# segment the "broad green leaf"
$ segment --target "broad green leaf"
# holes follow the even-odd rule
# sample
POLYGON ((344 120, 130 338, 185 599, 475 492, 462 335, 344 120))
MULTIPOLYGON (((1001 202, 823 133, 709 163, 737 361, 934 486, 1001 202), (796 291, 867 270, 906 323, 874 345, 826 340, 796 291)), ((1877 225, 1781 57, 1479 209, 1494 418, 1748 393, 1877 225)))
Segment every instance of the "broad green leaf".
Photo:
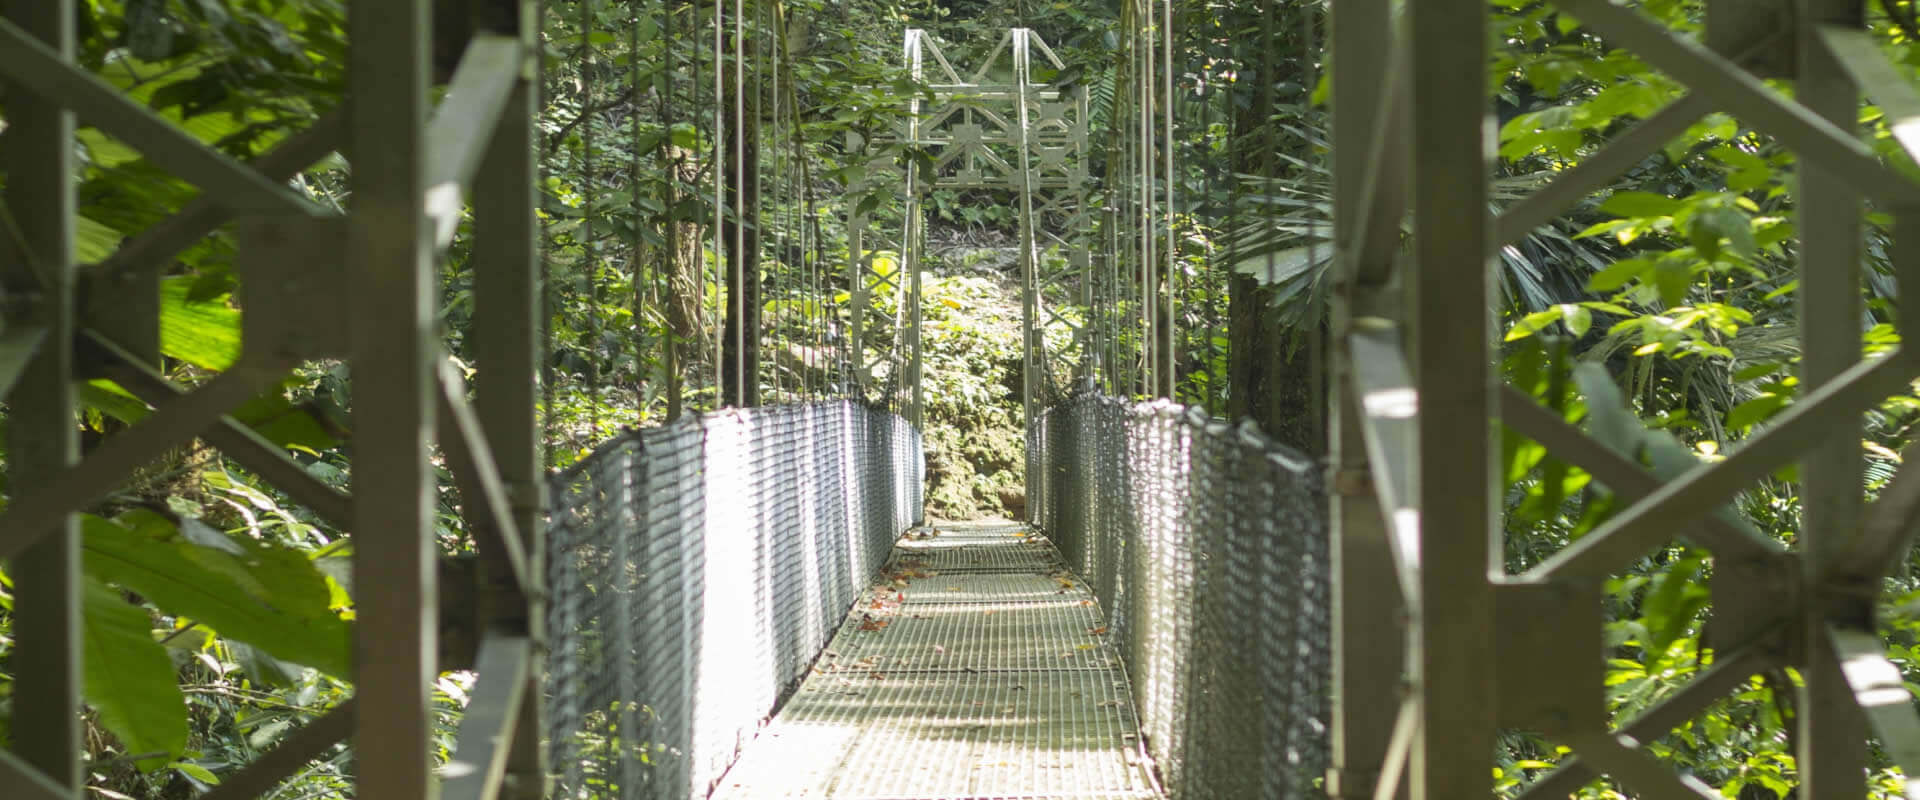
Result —
POLYGON ((1682 201, 1663 195, 1637 191, 1621 191, 1613 194, 1599 206, 1600 211, 1622 217, 1648 217, 1671 216, 1683 207, 1682 201))
POLYGON ((84 584, 84 685, 87 702, 98 712, 100 723, 119 738, 128 755, 159 754, 136 762, 148 771, 162 766, 185 749, 188 741, 187 708, 173 665, 164 648, 153 637, 149 612, 124 600, 117 591, 93 579, 84 584))
POLYGON ((1749 381, 1770 375, 1785 367, 1785 362, 1766 362, 1745 367, 1735 372, 1732 376, 1733 380, 1739 382, 1749 381))
POLYGON ((1766 392, 1739 404, 1728 412, 1726 422, 1728 429, 1742 430, 1769 419, 1778 411, 1786 406, 1790 400, 1787 396, 1771 392, 1766 392))
POLYGON ((1696 554, 1673 562, 1667 570, 1658 576, 1643 605, 1642 619, 1650 635, 1645 651, 1650 659, 1664 654, 1672 643, 1687 633, 1699 611, 1704 608, 1709 598, 1708 590, 1696 579, 1703 565, 1703 559, 1696 554))
POLYGON ((151 411, 146 404, 113 382, 101 378, 77 385, 78 398, 86 405, 122 422, 131 424, 145 418, 151 411))
POLYGON ((1642 276, 1653 267, 1653 263, 1647 258, 1629 258, 1617 262, 1594 274, 1588 281, 1588 288, 1593 291, 1611 291, 1619 288, 1642 276))
POLYGON ((191 762, 170 762, 165 766, 176 770, 189 777, 208 785, 217 785, 221 782, 212 772, 205 767, 191 762))
POLYGON ((247 538, 228 536, 192 519, 177 523, 151 511, 135 510, 114 521, 83 516, 85 567, 89 575, 138 592, 164 612, 196 620, 225 636, 253 645, 270 655, 339 676, 351 675, 350 626, 329 608, 330 594, 325 578, 303 554, 247 538))
POLYGON ((1604 366, 1592 363, 1584 363, 1574 366, 1573 373, 1575 384, 1588 402, 1590 432, 1594 439, 1627 456, 1637 457, 1646 432, 1644 425, 1628 405, 1626 398, 1604 366))
POLYGON ((117 249, 123 237, 119 231, 107 225, 84 216, 76 216, 75 221, 75 257, 79 262, 89 264, 98 263, 105 260, 117 249))
POLYGON ((161 289, 160 328, 161 349, 164 354, 204 369, 223 370, 229 367, 238 359, 241 349, 241 314, 227 305, 224 297, 202 302, 188 299, 193 280, 185 277, 163 280, 161 289))
POLYGON ((1562 314, 1562 322, 1570 334, 1577 338, 1585 335, 1592 325, 1592 313, 1588 308, 1574 304, 1562 304, 1556 307, 1562 314))
POLYGON ((1233 266, 1234 271, 1260 281, 1262 285, 1271 286, 1285 282, 1331 261, 1333 254, 1331 246, 1324 243, 1316 243, 1311 245, 1293 248, 1241 260, 1233 266))

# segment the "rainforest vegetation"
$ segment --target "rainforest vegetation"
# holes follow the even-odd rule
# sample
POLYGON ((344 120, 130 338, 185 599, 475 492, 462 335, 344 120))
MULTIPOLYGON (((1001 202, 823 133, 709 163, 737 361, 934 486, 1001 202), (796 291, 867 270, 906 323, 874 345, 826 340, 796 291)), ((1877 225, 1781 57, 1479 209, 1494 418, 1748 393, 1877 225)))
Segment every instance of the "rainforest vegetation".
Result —
MULTIPOLYGON (((796 402, 850 393, 861 353, 848 353, 848 207, 901 225, 900 188, 862 171, 909 110, 929 90, 899 63, 904 29, 928 29, 958 64, 980 60, 1010 26, 1036 29, 1066 64, 1035 76, 1090 100, 1095 176, 1120 152, 1105 132, 1125 109, 1131 10, 1079 0, 746 0, 765 48, 745 118, 721 118, 707 39, 713 6, 679 0, 549 0, 544 13, 545 91, 539 120, 548 348, 541 379, 549 467, 565 467, 620 430, 731 404, 796 402), (746 287, 717 282, 711 216, 715 124, 741 127, 758 141, 754 193, 759 278, 746 287), (748 397, 725 397, 714 341, 742 324, 760 341, 748 397)), ((1730 116, 1713 113, 1574 211, 1499 253, 1501 368, 1509 382, 1620 442, 1664 477, 1720 456, 1797 400, 1794 155, 1730 116)), ((349 694, 353 592, 346 539, 210 448, 184 448, 84 516, 90 789, 101 798, 191 798, 349 694)), ((1323 454, 1331 215, 1326 1, 1173 0, 1175 220, 1165 246, 1176 255, 1175 398, 1221 416, 1251 416, 1281 442, 1323 454)), ((225 152, 250 160, 337 110, 345 87, 345 6, 340 0, 85 0, 79 4, 80 58, 86 69, 225 152)), ((924 285, 930 514, 947 518, 1021 514, 1021 315, 1013 206, 990 192, 930 193, 924 285)), ((1677 97, 1679 85, 1541 2, 1494 0, 1499 35, 1487 76, 1499 123, 1496 200, 1504 203, 1590 155, 1605 138, 1677 97)), ((1702 639, 1713 559, 1678 543, 1607 581, 1607 704, 1619 716, 1656 704, 1699 670, 1714 644, 1702 639)), ((1753 679, 1651 750, 1736 799, 1786 798, 1794 792, 1792 673, 1753 679)), ((235 233, 203 238, 164 268, 161 320, 165 372, 181 384, 200 384, 235 362, 240 335, 235 233)), ((78 257, 88 270, 110 268, 122 242, 191 201, 194 191, 110 137, 81 128, 78 257)), ((1509 567, 1523 569, 1591 530, 1617 508, 1610 494, 1530 441, 1510 435, 1503 450, 1509 567)), ((312 365, 239 415, 323 480, 346 487, 351 377, 342 366, 312 365)), ((1870 496, 1892 475, 1920 422, 1920 396, 1903 395, 1872 411, 1863 441, 1870 496)), ((1871 354, 1896 342, 1885 217, 1868 228, 1860 347, 1871 354)), ((1882 597, 1885 646, 1920 690, 1920 581, 1902 569, 1882 597)), ((1792 543, 1803 510, 1791 468, 1739 498, 1738 514, 1763 533, 1792 543)), ((471 312, 470 229, 461 228, 442 278, 443 332, 457 357, 471 312)), ((110 380, 82 385, 84 437, 98 442, 149 412, 110 380)), ((1885 52, 1920 81, 1920 42, 1909 3, 1888 0, 1869 22, 1885 52)), ((1514 793, 1567 752, 1518 731, 1501 740, 1500 789, 1514 793)), ((353 755, 342 747, 276 790, 282 800, 348 796, 353 755)), ((348 159, 334 155, 291 181, 323 204, 348 205, 348 159)), ((0 574, 0 739, 33 734, 8 728, 11 586, 0 574)), ((1701 31, 1701 0, 1644 0, 1639 7, 1683 31, 1701 31)), ((460 717, 472 676, 449 671, 438 682, 446 731, 460 717)), ((1883 159, 1913 171, 1873 105, 1859 113, 1883 159)), ((437 534, 447 552, 472 547, 450 492, 437 534)), ((1880 763, 1876 792, 1896 791, 1891 769, 1880 763)), ((1582 797, 1622 797, 1602 780, 1582 797)))

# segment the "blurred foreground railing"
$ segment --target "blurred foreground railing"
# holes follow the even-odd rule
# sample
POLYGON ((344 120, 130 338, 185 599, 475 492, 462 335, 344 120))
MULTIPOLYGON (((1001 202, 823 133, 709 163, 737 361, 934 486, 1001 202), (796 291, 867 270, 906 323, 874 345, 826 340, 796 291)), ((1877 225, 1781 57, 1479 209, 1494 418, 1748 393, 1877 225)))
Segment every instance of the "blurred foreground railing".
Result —
POLYGON ((554 479, 547 571, 551 585, 548 742, 558 785, 554 798, 702 798, 786 689, 798 682, 901 532, 920 518, 922 476, 921 437, 901 417, 842 402, 720 412, 625 435, 554 479))
POLYGON ((1321 481, 1310 462, 1247 428, 1233 427, 1172 403, 1132 404, 1084 394, 1041 413, 1028 432, 1031 519, 1056 543, 1072 568, 1089 581, 1110 617, 1112 633, 1121 643, 1149 752, 1173 798, 1314 798, 1328 759, 1327 719, 1331 663, 1328 546, 1321 481))

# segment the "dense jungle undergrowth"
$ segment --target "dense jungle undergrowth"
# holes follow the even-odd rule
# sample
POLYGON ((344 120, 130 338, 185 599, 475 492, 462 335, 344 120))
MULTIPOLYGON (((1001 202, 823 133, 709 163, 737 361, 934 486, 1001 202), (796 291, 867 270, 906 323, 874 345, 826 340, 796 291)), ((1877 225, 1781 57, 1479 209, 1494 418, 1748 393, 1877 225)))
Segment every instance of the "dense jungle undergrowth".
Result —
POLYGON ((1020 349, 1021 309, 1016 248, 1003 244, 977 245, 958 235, 943 237, 937 228, 930 232, 930 274, 926 282, 925 324, 927 416, 927 513, 935 518, 957 520, 997 517, 1021 518, 1024 508, 1024 430, 1020 417, 1020 349))

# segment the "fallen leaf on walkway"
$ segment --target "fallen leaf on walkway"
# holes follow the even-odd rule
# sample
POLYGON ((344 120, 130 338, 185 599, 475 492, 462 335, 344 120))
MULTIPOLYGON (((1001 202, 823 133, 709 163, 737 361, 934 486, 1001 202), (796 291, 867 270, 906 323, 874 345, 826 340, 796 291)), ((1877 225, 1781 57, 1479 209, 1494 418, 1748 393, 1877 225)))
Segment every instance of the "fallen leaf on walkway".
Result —
POLYGON ((1076 650, 1090 650, 1095 648, 1096 646, 1092 644, 1081 644, 1076 646, 1076 650))
POLYGON ((884 680, 885 678, 884 674, 877 672, 873 672, 868 676, 874 680, 884 680))
POLYGON ((1109 627, 1104 625, 1088 629, 1090 634, 1098 636, 1107 634, 1109 631, 1109 627))
POLYGON ((953 592, 958 592, 962 590, 960 586, 950 586, 946 588, 946 591, 953 592))
POLYGON ((933 649, 936 654, 944 654, 948 651, 943 646, 935 644, 937 645, 933 645, 933 649))
POLYGON ((867 632, 876 632, 881 630, 890 624, 888 620, 880 619, 876 619, 869 616, 862 621, 859 630, 867 632))

